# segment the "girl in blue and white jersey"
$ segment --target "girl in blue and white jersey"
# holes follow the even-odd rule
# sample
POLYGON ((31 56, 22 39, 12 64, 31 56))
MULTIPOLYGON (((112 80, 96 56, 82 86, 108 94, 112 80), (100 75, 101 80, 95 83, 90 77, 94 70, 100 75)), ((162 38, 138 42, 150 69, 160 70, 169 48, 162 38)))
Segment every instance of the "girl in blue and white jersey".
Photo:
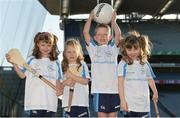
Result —
POLYGON ((119 64, 118 66, 119 86, 119 91, 121 103, 121 109, 125 111, 126 112, 125 117, 139 117, 148 116, 150 111, 150 100, 149 85, 153 93, 153 99, 156 100, 158 99, 158 93, 153 79, 155 76, 149 63, 148 60, 151 50, 151 43, 147 36, 143 35, 141 35, 137 32, 132 30, 126 38, 122 40, 121 45, 121 49, 122 59, 119 64))

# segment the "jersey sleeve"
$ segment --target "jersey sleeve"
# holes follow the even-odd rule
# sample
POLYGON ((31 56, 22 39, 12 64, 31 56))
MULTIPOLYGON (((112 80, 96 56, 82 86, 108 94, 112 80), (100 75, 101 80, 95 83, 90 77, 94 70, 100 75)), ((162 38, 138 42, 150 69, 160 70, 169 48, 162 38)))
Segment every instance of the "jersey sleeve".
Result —
POLYGON ((90 78, 89 71, 89 70, 87 65, 84 61, 82 65, 83 67, 82 76, 85 78, 90 78))
POLYGON ((59 60, 56 61, 57 69, 57 78, 58 80, 62 80, 62 75, 63 77, 62 73, 61 62, 60 64, 59 60))
POLYGON ((117 69, 117 73, 118 77, 121 76, 125 77, 126 75, 126 68, 127 64, 122 60, 121 60, 118 65, 117 69))
POLYGON ((114 48, 114 50, 116 53, 118 55, 120 51, 120 48, 116 46, 114 37, 113 39, 111 39, 108 43, 108 45, 114 48))
POLYGON ((95 39, 91 38, 90 41, 89 45, 86 44, 86 48, 89 53, 92 53, 95 46, 96 48, 97 44, 94 40, 95 39))
POLYGON ((148 61, 146 64, 146 74, 147 78, 156 78, 156 77, 150 64, 149 63, 148 61))
MULTIPOLYGON (((30 65, 32 64, 34 57, 32 56, 27 59, 27 64, 30 65)), ((26 68, 21 68, 21 71, 25 73, 26 73, 27 68, 26 70, 26 68)))

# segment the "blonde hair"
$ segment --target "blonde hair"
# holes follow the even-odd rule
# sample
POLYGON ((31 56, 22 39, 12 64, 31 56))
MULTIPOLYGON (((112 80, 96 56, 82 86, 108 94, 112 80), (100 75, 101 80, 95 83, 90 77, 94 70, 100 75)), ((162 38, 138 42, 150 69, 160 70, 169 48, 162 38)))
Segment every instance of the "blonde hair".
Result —
POLYGON ((95 28, 95 34, 97 34, 97 30, 100 28, 106 28, 108 30, 108 34, 111 34, 111 29, 109 25, 105 24, 98 24, 95 28))
POLYGON ((57 44, 58 39, 56 35, 55 37, 55 35, 48 32, 39 32, 35 35, 34 40, 34 44, 35 44, 34 46, 32 55, 36 58, 38 59, 42 58, 41 53, 39 49, 38 44, 41 40, 42 41, 46 43, 48 43, 52 45, 52 49, 50 53, 49 59, 52 61, 57 60, 58 58, 59 53, 60 53, 58 49, 57 44))
POLYGON ((77 61, 76 59, 77 64, 79 64, 79 66, 77 68, 77 70, 82 66, 81 61, 84 60, 83 52, 80 44, 79 41, 74 38, 70 38, 72 39, 68 39, 65 43, 63 54, 63 58, 62 62, 61 66, 62 64, 62 69, 63 73, 66 72, 69 66, 68 60, 65 54, 66 50, 67 50, 68 46, 70 46, 74 48, 75 48, 76 52, 78 55, 77 61))
POLYGON ((147 35, 140 35, 140 33, 136 31, 132 31, 128 33, 128 37, 127 35, 122 41, 121 44, 121 52, 122 58, 125 62, 129 64, 133 64, 133 60, 129 57, 128 56, 126 50, 126 49, 130 49, 134 47, 135 49, 140 48, 140 53, 139 57, 140 61, 140 64, 143 64, 141 65, 145 64, 150 57, 151 53, 152 44, 149 39, 147 35))

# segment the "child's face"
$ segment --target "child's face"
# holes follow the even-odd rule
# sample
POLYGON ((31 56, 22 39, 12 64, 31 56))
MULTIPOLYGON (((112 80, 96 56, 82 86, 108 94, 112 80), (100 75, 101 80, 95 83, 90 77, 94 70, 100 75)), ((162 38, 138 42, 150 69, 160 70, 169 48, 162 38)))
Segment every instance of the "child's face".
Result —
POLYGON ((49 57, 50 53, 52 49, 52 45, 49 43, 43 42, 45 41, 39 41, 41 42, 37 42, 39 43, 37 44, 42 57, 49 57))
POLYGON ((73 64, 71 63, 76 63, 77 57, 78 59, 78 54, 75 48, 71 46, 67 46, 66 50, 65 51, 65 55, 68 61, 68 63, 73 64))
POLYGON ((140 55, 140 48, 138 47, 137 49, 133 47, 130 49, 127 48, 125 49, 127 54, 130 58, 134 60, 138 60, 140 55))
POLYGON ((94 37, 95 41, 99 42, 98 43, 98 44, 103 45, 108 44, 108 42, 111 38, 110 33, 109 35, 108 29, 103 27, 99 27, 97 30, 97 31, 94 37))

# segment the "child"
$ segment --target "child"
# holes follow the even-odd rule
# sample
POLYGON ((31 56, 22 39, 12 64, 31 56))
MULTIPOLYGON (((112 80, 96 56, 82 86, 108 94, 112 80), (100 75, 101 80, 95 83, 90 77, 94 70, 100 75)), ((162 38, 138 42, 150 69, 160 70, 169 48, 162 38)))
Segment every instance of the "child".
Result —
POLYGON ((155 76, 149 63, 148 64, 148 59, 150 55, 151 47, 151 43, 147 36, 143 35, 141 35, 137 32, 133 31, 135 32, 130 32, 130 33, 126 38, 122 40, 121 45, 121 49, 122 59, 119 64, 118 66, 119 70, 118 69, 119 83, 121 106, 122 110, 126 111, 126 113, 125 117, 148 117, 148 115, 150 111, 150 102, 149 97, 150 99, 148 83, 153 92, 153 99, 156 100, 158 99, 158 94, 153 78, 155 76))
POLYGON ((116 46, 119 44, 121 36, 121 32, 119 27, 117 23, 116 22, 116 13, 114 12, 113 14, 111 23, 114 30, 115 36, 115 41, 110 34, 110 28, 108 25, 104 24, 98 24, 95 29, 95 34, 93 38, 90 36, 89 32, 92 20, 93 20, 93 11, 92 11, 84 27, 83 32, 86 43, 87 48, 91 61, 91 70, 92 80, 91 93, 93 93, 93 98, 94 102, 95 110, 98 114, 99 117, 115 117, 117 116, 117 112, 119 109, 119 105, 118 84, 118 78, 116 73, 117 63, 117 58, 119 51, 118 47, 116 46))
POLYGON ((62 106, 68 116, 73 117, 89 117, 89 108, 88 110, 89 104, 89 89, 88 85, 89 79, 90 78, 88 68, 85 62, 83 61, 84 59, 82 51, 81 46, 77 40, 73 39, 70 39, 66 41, 64 50, 63 55, 62 66, 63 74, 63 78, 65 78, 64 82, 63 80, 64 90, 62 100, 62 106), (68 109, 69 99, 69 92, 72 91, 73 91, 72 99, 71 103, 70 111, 66 110, 68 109))
MULTIPOLYGON (((50 117, 54 116, 55 112, 57 111, 58 99, 57 95, 59 95, 61 91, 62 87, 59 80, 61 79, 62 75, 61 68, 60 64, 58 60, 58 56, 59 52, 57 46, 57 42, 58 38, 54 35, 50 33, 46 32, 41 32, 37 33, 34 39, 34 47, 33 51, 32 56, 27 63, 36 71, 41 75, 47 79, 57 87, 57 91, 56 91, 48 86, 43 82, 28 71, 26 70, 21 70, 17 65, 13 64, 14 68, 14 69, 21 79, 26 77, 25 90, 25 98, 24 107, 25 111, 30 111, 30 117, 34 116, 39 117, 50 117)), ((11 58, 10 55, 6 54, 6 57, 9 62, 11 58)))

